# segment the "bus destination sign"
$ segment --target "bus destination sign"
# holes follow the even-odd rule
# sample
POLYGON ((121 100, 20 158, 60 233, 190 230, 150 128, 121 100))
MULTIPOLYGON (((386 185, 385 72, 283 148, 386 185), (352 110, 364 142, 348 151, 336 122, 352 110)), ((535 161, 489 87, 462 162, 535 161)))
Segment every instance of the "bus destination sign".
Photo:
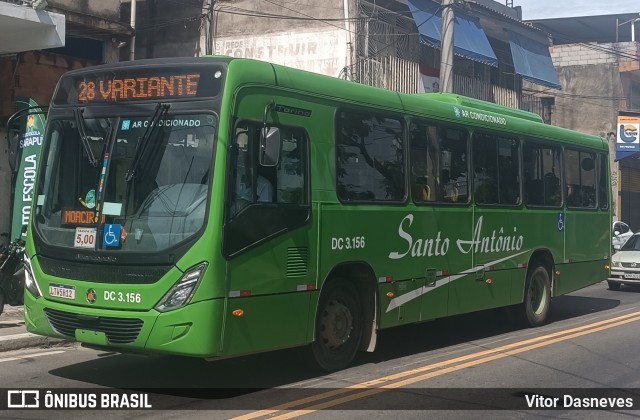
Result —
POLYGON ((162 66, 164 67, 134 68, 118 68, 110 71, 100 70, 92 71, 88 70, 77 74, 68 75, 62 78, 54 99, 55 105, 75 105, 97 103, 114 103, 138 101, 177 100, 185 100, 216 96, 221 90, 222 68, 218 66, 162 66))
POLYGON ((79 80, 76 88, 78 102, 85 103, 97 101, 102 102, 154 99, 165 99, 191 97, 196 97, 198 90, 198 84, 201 74, 175 74, 165 76, 153 77, 122 78, 86 80, 79 80))

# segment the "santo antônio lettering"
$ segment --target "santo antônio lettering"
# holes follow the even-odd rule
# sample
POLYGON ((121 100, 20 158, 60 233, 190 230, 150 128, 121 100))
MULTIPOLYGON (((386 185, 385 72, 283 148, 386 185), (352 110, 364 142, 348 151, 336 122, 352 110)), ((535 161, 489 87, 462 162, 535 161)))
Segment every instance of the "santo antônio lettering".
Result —
MULTIPOLYGON (((486 233, 483 229, 483 215, 478 219, 471 239, 457 239, 455 243, 458 250, 461 254, 478 253, 493 253, 519 251, 523 248, 524 239, 523 235, 519 235, 514 225, 512 234, 504 227, 486 233)), ((413 214, 408 214, 400 223, 398 229, 398 236, 404 240, 406 244, 403 250, 390 252, 387 258, 396 260, 406 257, 445 256, 450 248, 451 239, 444 236, 439 230, 434 237, 414 238, 409 229, 414 221, 413 214)))
POLYGON ((144 77, 87 81, 80 82, 78 86, 78 101, 82 102, 101 101, 132 100, 179 97, 193 97, 197 95, 198 85, 200 74, 186 74, 182 75, 178 75, 151 77, 144 77))

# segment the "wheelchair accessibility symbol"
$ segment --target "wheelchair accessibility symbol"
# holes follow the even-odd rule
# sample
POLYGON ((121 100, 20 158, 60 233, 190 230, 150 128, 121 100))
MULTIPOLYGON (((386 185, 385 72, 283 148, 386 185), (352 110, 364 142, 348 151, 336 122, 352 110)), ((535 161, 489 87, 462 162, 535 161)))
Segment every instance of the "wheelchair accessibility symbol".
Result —
POLYGON ((105 224, 104 227, 103 243, 103 247, 116 247, 120 246, 121 225, 117 224, 105 224))
POLYGON ((557 227, 558 231, 563 231, 565 227, 564 214, 565 213, 558 213, 558 218, 557 227))

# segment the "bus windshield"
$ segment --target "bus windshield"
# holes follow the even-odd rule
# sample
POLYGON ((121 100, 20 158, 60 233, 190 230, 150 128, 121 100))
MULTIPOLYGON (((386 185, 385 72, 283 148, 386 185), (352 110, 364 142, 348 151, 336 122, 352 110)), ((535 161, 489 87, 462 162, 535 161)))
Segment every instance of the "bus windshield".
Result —
POLYGON ((54 246, 102 251, 120 251, 151 253, 163 251, 195 235, 204 225, 206 206, 212 170, 212 158, 216 120, 212 114, 174 114, 165 111, 159 118, 121 116, 97 118, 83 118, 53 119, 49 125, 42 162, 46 165, 40 172, 34 226, 44 241, 54 246), (129 173, 136 159, 134 177, 129 173))

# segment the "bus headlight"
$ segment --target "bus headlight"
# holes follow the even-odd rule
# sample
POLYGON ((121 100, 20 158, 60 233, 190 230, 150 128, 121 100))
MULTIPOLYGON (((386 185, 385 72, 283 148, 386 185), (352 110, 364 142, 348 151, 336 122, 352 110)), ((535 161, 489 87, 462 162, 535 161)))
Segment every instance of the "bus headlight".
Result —
POLYGON ((155 309, 161 312, 165 312, 179 308, 185 305, 189 302, 195 291, 199 282, 203 276, 207 266, 207 263, 202 263, 186 271, 180 279, 161 300, 156 306, 155 309))
POLYGON ((28 291, 36 298, 42 297, 42 294, 37 283, 33 274, 32 266, 29 258, 25 252, 23 259, 24 274, 25 282, 25 286, 28 291))

